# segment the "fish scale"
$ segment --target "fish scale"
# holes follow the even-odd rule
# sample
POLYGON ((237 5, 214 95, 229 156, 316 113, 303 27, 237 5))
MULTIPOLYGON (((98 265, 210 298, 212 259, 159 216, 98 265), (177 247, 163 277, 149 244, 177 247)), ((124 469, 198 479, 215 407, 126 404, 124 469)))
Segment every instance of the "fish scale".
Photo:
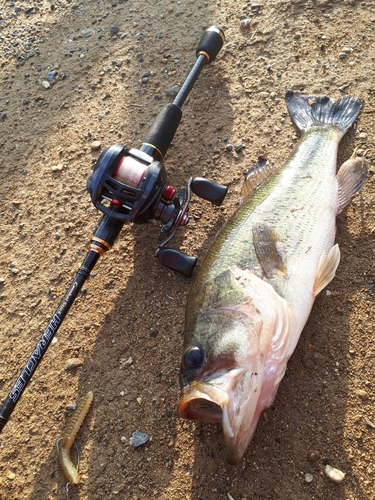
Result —
POLYGON ((306 96, 289 92, 286 97, 289 114, 303 135, 295 152, 282 168, 267 179, 245 201, 219 232, 207 254, 190 290, 186 310, 184 348, 180 377, 182 392, 178 407, 179 414, 186 419, 222 422, 227 461, 233 465, 240 461, 254 432, 261 412, 272 403, 285 372, 288 360, 294 350, 311 310, 315 297, 334 277, 340 256, 338 246, 334 245, 336 216, 349 202, 352 196, 361 189, 366 180, 368 165, 364 159, 354 159, 344 163, 336 176, 337 148, 342 137, 358 116, 362 103, 349 95, 337 101, 322 96, 306 96))

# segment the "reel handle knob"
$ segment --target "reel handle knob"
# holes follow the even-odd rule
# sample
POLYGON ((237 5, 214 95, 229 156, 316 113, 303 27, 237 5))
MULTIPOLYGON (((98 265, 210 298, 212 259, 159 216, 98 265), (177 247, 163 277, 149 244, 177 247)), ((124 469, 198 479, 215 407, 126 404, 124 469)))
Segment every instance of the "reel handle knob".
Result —
POLYGON ((217 206, 221 205, 228 191, 228 187, 216 183, 207 179, 198 177, 193 179, 191 183, 191 190, 198 196, 202 198, 211 202, 217 206))
POLYGON ((175 249, 171 248, 161 248, 157 254, 159 262, 165 266, 173 270, 178 272, 187 278, 191 276, 197 261, 197 258, 189 256, 175 249))

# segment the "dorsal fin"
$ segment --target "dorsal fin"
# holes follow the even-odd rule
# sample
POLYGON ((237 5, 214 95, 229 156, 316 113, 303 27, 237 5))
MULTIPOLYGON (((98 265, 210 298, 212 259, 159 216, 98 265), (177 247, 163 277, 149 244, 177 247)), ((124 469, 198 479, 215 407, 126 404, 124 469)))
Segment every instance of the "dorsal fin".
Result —
POLYGON ((252 166, 245 174, 245 180, 241 190, 241 196, 243 202, 274 172, 274 169, 265 157, 259 157, 257 164, 252 166))

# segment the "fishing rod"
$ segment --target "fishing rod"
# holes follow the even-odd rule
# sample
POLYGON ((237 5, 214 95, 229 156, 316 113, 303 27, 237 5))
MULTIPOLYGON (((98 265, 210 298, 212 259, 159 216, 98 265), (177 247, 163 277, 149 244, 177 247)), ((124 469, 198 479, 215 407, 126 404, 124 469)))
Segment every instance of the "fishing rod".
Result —
POLYGON ((196 61, 173 102, 165 106, 159 113, 146 134, 144 141, 139 149, 128 148, 120 144, 112 146, 102 152, 88 179, 86 187, 90 194, 92 203, 103 215, 89 243, 89 250, 72 283, 56 310, 43 334, 0 410, 0 433, 3 430, 25 389, 64 319, 99 258, 111 249, 121 230, 126 222, 145 223, 150 219, 159 220, 162 224, 160 237, 162 241, 155 252, 155 256, 165 266, 187 277, 191 276, 197 259, 176 249, 164 246, 173 238, 179 226, 188 224, 187 212, 192 193, 218 206, 222 204, 228 188, 204 178, 191 178, 188 182, 187 188, 182 188, 177 192, 175 188, 167 184, 167 175, 163 160, 176 132, 182 116, 181 108, 204 66, 214 60, 221 49, 225 40, 223 31, 214 25, 205 31, 196 49, 196 61))

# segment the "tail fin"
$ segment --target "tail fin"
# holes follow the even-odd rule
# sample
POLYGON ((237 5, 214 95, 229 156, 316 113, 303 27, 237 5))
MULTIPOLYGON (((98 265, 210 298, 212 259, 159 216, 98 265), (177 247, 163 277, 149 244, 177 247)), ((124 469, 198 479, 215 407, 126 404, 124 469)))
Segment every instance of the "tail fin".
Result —
POLYGON ((314 126, 335 126, 341 130, 344 135, 358 116, 362 106, 362 101, 352 96, 345 96, 337 100, 324 96, 303 95, 292 91, 287 91, 285 99, 289 113, 293 121, 300 131, 305 131, 314 126))

